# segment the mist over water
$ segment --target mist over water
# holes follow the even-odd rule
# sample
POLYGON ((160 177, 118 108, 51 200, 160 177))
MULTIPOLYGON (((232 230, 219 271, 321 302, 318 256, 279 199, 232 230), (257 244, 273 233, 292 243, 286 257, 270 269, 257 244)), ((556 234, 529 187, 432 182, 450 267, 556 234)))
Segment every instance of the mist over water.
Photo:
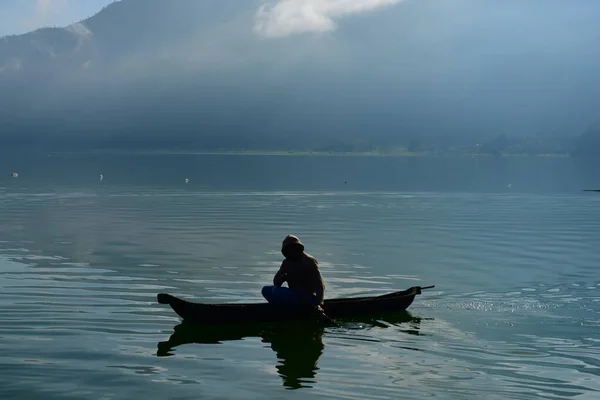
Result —
POLYGON ((596 1, 440 1, 310 0, 262 1, 128 0, 113 4, 96 15, 64 29, 47 29, 0 40, 0 82, 7 89, 0 93, 0 116, 5 126, 0 135, 23 146, 43 146, 59 152, 70 146, 89 147, 120 146, 129 150, 157 140, 164 146, 186 146, 190 138, 196 138, 195 147, 261 148, 311 148, 341 141, 399 145, 411 138, 425 138, 436 143, 476 144, 502 134, 536 143, 576 138, 598 119, 600 97, 597 90, 600 55, 597 44, 600 7, 596 1))

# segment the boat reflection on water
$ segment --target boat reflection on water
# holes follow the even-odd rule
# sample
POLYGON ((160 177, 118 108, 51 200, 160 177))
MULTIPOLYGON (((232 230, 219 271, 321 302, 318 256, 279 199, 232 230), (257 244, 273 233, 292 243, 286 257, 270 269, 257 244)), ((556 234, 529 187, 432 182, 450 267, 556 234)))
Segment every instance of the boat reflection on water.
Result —
POLYGON ((167 341, 158 342, 157 356, 161 357, 173 355, 172 349, 187 344, 218 344, 229 341, 240 340, 250 337, 260 337, 263 343, 267 343, 275 353, 278 361, 276 368, 284 386, 290 389, 309 387, 316 377, 319 359, 324 351, 323 335, 327 332, 342 332, 351 335, 352 331, 373 328, 395 328, 404 333, 419 335, 419 324, 422 318, 414 317, 407 311, 403 311, 379 316, 360 319, 344 320, 338 327, 328 328, 317 321, 309 321, 269 324, 257 324, 214 326, 199 326, 185 321, 175 326, 174 332, 167 341))

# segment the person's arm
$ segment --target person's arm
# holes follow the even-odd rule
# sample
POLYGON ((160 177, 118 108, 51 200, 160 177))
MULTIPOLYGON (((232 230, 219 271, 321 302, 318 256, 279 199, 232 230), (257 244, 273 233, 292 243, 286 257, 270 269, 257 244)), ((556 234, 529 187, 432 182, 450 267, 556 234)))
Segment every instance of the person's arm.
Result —
POLYGON ((318 263, 316 259, 312 258, 313 265, 311 277, 312 283, 312 287, 315 293, 316 300, 318 305, 323 305, 324 299, 325 284, 319 268, 318 263))
POLYGON ((316 312, 317 312, 323 315, 324 311, 322 307, 324 303, 324 293, 325 287, 323 279, 317 266, 313 273, 313 285, 315 296, 310 295, 310 299, 306 298, 304 301, 309 305, 314 308, 316 312), (313 299, 316 300, 316 304, 313 303, 313 299))
POLYGON ((287 265, 285 259, 281 264, 280 268, 273 278, 273 284, 276 286, 280 287, 287 279, 287 265))
POLYGON ((315 289, 316 287, 316 292, 315 294, 317 302, 317 304, 322 305, 323 305, 324 299, 324 292, 325 288, 324 286, 324 282, 319 270, 317 268, 316 275, 317 275, 315 289))

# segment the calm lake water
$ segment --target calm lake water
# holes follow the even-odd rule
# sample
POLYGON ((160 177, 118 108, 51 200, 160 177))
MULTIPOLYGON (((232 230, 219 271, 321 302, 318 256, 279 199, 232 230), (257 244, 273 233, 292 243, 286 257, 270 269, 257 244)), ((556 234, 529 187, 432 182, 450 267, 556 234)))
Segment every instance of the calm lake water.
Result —
POLYGON ((571 159, 529 158, 429 158, 184 155, 178 156, 4 156, 0 161, 0 301, 0 399, 121 399, 144 398, 176 399, 333 398, 368 399, 429 398, 454 399, 600 399, 600 194, 580 192, 582 188, 600 187, 600 169, 571 159), (168 306, 156 304, 156 293, 167 292, 202 302, 262 301, 259 289, 271 280, 281 261, 279 245, 286 234, 297 233, 320 263, 330 297, 380 294, 417 285, 437 285, 416 298, 408 313, 384 320, 358 321, 335 327, 284 325, 262 330, 187 329, 168 306))

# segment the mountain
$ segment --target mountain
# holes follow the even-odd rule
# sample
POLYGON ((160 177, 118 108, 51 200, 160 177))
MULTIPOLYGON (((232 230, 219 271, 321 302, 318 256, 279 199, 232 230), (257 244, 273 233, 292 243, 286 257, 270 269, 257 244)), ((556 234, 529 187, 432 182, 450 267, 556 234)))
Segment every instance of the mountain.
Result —
POLYGON ((13 72, 9 77, 20 76, 27 77, 36 76, 56 78, 61 75, 65 76, 83 70, 96 70, 125 63, 138 57, 142 60, 150 61, 153 57, 158 58, 167 56, 167 48, 177 47, 178 43, 191 42, 200 34, 209 35, 214 27, 232 20, 244 10, 238 5, 251 4, 252 1, 242 3, 227 1, 205 0, 201 2, 190 0, 123 0, 111 4, 92 17, 64 28, 43 28, 24 35, 3 37, 0 47, 0 70, 4 73, 13 72))
POLYGON ((587 128, 580 137, 575 147, 572 152, 572 156, 580 158, 600 158, 600 119, 587 128))
POLYGON ((340 1, 329 8, 300 8, 301 14, 285 14, 270 6, 261 10, 264 0, 121 0, 108 6, 90 18, 63 28, 43 28, 27 34, 0 38, 0 135, 5 146, 78 147, 208 147, 267 148, 311 147, 342 142, 391 144, 421 136, 471 144, 500 135, 575 135, 594 117, 600 103, 599 83, 600 50, 598 46, 600 5, 594 0, 576 2, 520 0, 410 0, 366 10, 375 0, 340 1), (283 34, 266 37, 256 30, 264 13, 283 34), (284 33, 305 23, 307 32, 284 33), (535 25, 525 15, 536 15, 535 25))

